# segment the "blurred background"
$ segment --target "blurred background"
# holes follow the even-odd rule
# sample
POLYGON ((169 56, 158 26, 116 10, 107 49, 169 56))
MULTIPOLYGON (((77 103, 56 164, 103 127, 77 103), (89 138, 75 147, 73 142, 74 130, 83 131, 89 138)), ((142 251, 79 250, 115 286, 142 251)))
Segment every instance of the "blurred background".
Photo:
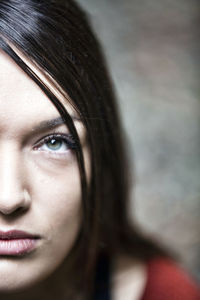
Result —
POLYGON ((86 9, 96 32, 104 48, 117 94, 124 126, 128 136, 129 141, 130 156, 134 165, 135 183, 132 193, 131 212, 143 230, 156 236, 158 240, 174 250, 179 254, 185 267, 200 281, 200 87, 199 83, 200 63, 200 45, 199 41, 200 9, 199 0, 78 0, 82 7, 86 9))

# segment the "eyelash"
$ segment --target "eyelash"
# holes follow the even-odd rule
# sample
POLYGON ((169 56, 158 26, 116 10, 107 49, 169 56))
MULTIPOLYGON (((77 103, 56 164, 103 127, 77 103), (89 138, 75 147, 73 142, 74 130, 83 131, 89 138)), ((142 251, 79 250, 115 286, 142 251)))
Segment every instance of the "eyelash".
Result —
MULTIPOLYGON (((72 135, 70 134, 57 133, 53 133, 53 134, 48 135, 44 137, 37 142, 36 143, 33 149, 36 150, 38 150, 40 147, 54 139, 57 141, 59 141, 64 142, 69 150, 73 150, 77 148, 77 145, 72 135)), ((60 153, 57 151, 46 150, 46 151, 47 152, 54 155, 62 155, 67 153, 63 152, 60 153)), ((45 150, 41 150, 41 151, 45 151, 45 150)))

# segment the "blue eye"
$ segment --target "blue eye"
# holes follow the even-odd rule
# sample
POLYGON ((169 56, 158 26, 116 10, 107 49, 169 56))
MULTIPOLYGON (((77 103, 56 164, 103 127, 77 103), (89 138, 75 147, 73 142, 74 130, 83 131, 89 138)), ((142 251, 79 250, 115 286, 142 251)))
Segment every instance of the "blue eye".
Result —
POLYGON ((59 152, 63 152, 68 150, 69 148, 69 147, 66 142, 66 141, 62 140, 64 139, 58 138, 51 138, 51 139, 43 144, 43 147, 40 147, 40 149, 45 150, 44 148, 47 148, 47 150, 55 151, 59 152))
POLYGON ((34 147, 35 150, 39 150, 43 151, 59 153, 61 154, 71 149, 75 149, 76 148, 76 144, 73 138, 70 134, 53 134, 48 136, 47 136, 40 140, 34 147))

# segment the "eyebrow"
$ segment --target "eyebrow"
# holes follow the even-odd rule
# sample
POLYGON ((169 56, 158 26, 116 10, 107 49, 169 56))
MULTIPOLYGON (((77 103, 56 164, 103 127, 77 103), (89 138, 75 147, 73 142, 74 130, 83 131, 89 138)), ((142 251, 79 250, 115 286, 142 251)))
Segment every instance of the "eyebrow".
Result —
MULTIPOLYGON (((55 128, 56 127, 61 125, 66 124, 62 117, 58 117, 53 119, 47 120, 45 120, 39 123, 39 124, 32 128, 32 131, 36 132, 41 131, 43 131, 55 128)), ((72 116, 71 117, 73 121, 78 121, 80 122, 81 121, 78 117, 72 116)))

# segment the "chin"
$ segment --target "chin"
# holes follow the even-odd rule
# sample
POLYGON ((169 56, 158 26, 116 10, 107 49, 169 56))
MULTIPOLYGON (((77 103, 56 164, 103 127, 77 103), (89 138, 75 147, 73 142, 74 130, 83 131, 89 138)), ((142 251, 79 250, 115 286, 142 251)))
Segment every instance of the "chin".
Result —
POLYGON ((24 276, 18 276, 16 275, 15 277, 11 276, 9 276, 6 278, 3 276, 2 275, 1 271, 0 273, 1 278, 0 283, 0 294, 12 294, 18 292, 24 292, 32 288, 41 280, 37 280, 39 279, 28 277, 30 278, 24 278, 24 276))
POLYGON ((36 266, 33 268, 27 268, 21 267, 21 266, 20 262, 15 262, 11 260, 13 259, 4 259, 0 258, 0 294, 11 294, 17 292, 23 292, 32 288, 33 288, 43 281, 44 279, 48 277, 49 274, 46 272, 42 272, 42 270, 36 266))

